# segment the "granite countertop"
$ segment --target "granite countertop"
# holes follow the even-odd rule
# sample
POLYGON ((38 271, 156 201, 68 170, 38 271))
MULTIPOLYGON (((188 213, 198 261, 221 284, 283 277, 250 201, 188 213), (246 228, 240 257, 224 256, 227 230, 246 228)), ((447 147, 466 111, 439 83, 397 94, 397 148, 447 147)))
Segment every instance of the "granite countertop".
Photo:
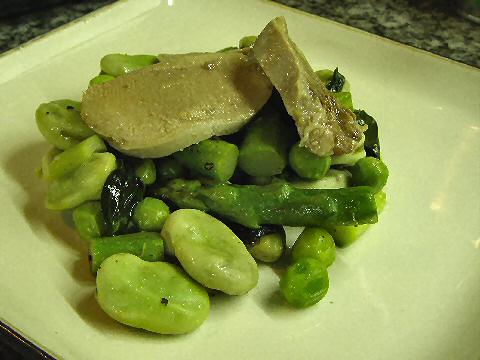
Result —
MULTIPOLYGON (((474 23, 461 17, 456 10, 455 1, 441 0, 379 0, 375 1, 369 0, 276 0, 277 2, 373 33, 406 44, 476 67, 480 67, 480 25, 474 23)), ((113 0, 91 0, 89 1, 70 1, 65 5, 59 5, 25 14, 7 17, 0 19, 0 52, 4 52, 46 32, 109 3, 113 0)))
MULTIPOLYGON (((480 26, 461 17, 454 6, 455 1, 441 0, 376 0, 276 0, 277 2, 376 34, 406 44, 476 67, 480 67, 480 26)), ((68 4, 58 5, 21 14, 4 15, 0 20, 0 53, 8 50, 105 5, 113 2, 113 0, 99 0, 79 1, 69 0, 68 4)), ((7 360, 19 360, 29 358, 36 358, 34 354, 19 355, 0 340, 0 358, 7 360)), ((3 4, 4 8, 0 10, 11 9, 3 4)))

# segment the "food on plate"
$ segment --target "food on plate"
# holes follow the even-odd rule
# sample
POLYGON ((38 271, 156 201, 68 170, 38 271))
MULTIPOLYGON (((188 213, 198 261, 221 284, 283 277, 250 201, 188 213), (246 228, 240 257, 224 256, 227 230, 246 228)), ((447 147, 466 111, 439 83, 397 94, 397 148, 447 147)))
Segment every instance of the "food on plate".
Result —
POLYGON ((215 218, 201 211, 193 209, 180 209, 171 214, 168 218, 162 230, 161 234, 165 240, 167 250, 178 259, 185 271, 194 279, 207 288, 221 291, 230 295, 242 295, 255 287, 258 281, 258 271, 256 263, 240 239, 225 225, 215 218))
POLYGON ((224 135, 236 132, 256 114, 270 97, 272 86, 253 56, 250 48, 220 53, 213 53, 170 55, 159 55, 159 63, 119 76, 114 80, 90 87, 83 96, 81 108, 82 117, 86 124, 110 143, 113 147, 129 155, 145 158, 163 157, 216 135, 224 135))
POLYGON ((210 306, 209 296, 204 288, 193 280, 181 269, 177 266, 166 262, 150 262, 142 260, 134 255, 126 253, 111 255, 103 263, 97 274, 96 280, 97 296, 98 303, 105 312, 114 319, 122 323, 135 327, 163 334, 182 334, 190 332, 199 327, 208 317, 210 306))
POLYGON ((360 140, 364 129, 357 123, 353 112, 338 105, 332 96, 312 69, 302 53, 288 35, 286 23, 284 18, 276 18, 269 23, 258 37, 253 47, 255 57, 268 77, 280 94, 288 112, 295 121, 300 137, 300 144, 319 156, 348 153, 352 151, 360 140))
POLYGON ((257 263, 275 264, 279 278, 279 291, 287 304, 300 308, 314 305, 326 296, 329 286, 328 272, 335 267, 336 248, 351 245, 374 223, 385 206, 388 169, 381 159, 378 127, 374 118, 354 106, 349 80, 336 68, 314 72, 302 53, 290 38, 284 18, 275 18, 258 36, 248 36, 241 39, 238 46, 211 53, 144 55, 108 54, 100 60, 101 73, 90 80, 81 103, 70 100, 58 100, 40 105, 35 114, 39 131, 53 147, 43 157, 39 175, 47 184, 45 207, 55 210, 72 209, 73 224, 88 248, 91 273, 96 279, 98 305, 112 318, 123 324, 163 334, 181 334, 193 331, 208 318, 211 296, 241 296, 255 290, 261 276, 257 263), (293 245, 286 235, 285 226, 304 227, 293 245))

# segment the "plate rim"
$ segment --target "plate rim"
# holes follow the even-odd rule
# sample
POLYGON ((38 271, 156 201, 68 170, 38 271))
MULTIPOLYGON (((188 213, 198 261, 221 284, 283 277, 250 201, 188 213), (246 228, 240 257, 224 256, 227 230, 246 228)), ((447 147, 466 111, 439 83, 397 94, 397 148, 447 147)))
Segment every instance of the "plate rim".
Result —
MULTIPOLYGON (((374 39, 385 42, 391 46, 406 48, 409 51, 413 51, 424 55, 428 55, 437 61, 446 61, 454 66, 458 66, 478 72, 480 72, 480 68, 451 59, 414 46, 406 44, 342 23, 314 14, 276 2, 272 0, 253 0, 259 3, 264 3, 282 8, 287 11, 296 13, 303 16, 307 16, 336 26, 354 32, 359 33, 374 39)), ((0 62, 4 59, 31 49, 34 45, 49 41, 57 34, 71 28, 78 26, 94 17, 101 16, 105 13, 128 2, 133 2, 133 0, 119 0, 106 5, 47 32, 39 35, 18 46, 10 49, 0 54, 0 62)), ((4 319, 0 318, 0 338, 7 339, 7 343, 16 349, 21 348, 24 350, 29 351, 31 355, 27 355, 28 360, 32 356, 38 356, 43 359, 54 360, 61 359, 57 355, 53 355, 53 351, 47 350, 44 345, 36 343, 4 319)))

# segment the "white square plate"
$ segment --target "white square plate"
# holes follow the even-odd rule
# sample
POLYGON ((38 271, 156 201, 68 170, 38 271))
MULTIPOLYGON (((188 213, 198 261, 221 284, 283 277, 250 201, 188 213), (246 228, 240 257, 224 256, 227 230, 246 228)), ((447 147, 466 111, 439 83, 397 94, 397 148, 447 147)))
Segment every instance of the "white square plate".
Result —
POLYGON ((0 221, 0 320, 54 356, 67 359, 374 359, 480 359, 480 71, 475 69, 326 20, 264 1, 178 0, 143 0, 117 3, 11 52, 0 58, 0 196, 2 203, 0 221), (285 16, 291 35, 316 69, 339 67, 351 83, 356 107, 366 109, 379 123, 384 158, 390 169, 387 207, 380 219, 355 245, 338 252, 338 259, 330 269, 330 292, 318 305, 302 311, 293 310, 273 300, 279 277, 268 267, 262 265, 258 287, 245 296, 237 298, 214 298, 209 319, 194 333, 186 336, 161 336, 129 328, 109 319, 98 307, 94 298, 94 281, 89 273, 85 246, 59 214, 45 210, 43 204, 44 186, 34 173, 47 146, 35 126, 34 113, 38 104, 60 98, 80 99, 89 79, 99 71, 99 58, 108 53, 174 53, 196 51, 214 51, 236 43, 241 36, 259 33, 269 20, 280 15, 285 16))

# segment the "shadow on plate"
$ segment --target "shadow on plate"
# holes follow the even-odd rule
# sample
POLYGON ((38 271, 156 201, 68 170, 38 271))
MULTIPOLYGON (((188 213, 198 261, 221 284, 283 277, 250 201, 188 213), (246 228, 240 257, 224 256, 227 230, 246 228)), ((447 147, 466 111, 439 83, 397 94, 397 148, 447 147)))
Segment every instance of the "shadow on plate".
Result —
POLYGON ((154 333, 141 329, 134 328, 120 323, 109 317, 99 306, 95 298, 94 291, 92 293, 80 299, 77 304, 75 304, 74 309, 88 325, 100 331, 105 336, 111 335, 117 339, 120 337, 127 338, 137 337, 140 341, 154 341, 157 343, 160 341, 183 341, 190 334, 182 335, 163 335, 154 333))
MULTIPOLYGON (((34 233, 39 234, 45 229, 63 246, 66 246, 77 251, 86 251, 84 246, 72 228, 64 220, 61 213, 48 210, 44 205, 45 187, 43 181, 35 174, 36 169, 40 167, 43 154, 48 150, 49 146, 46 142, 42 142, 28 145, 11 154, 5 164, 5 168, 7 172, 17 183, 21 185, 27 196, 27 202, 20 205, 30 227, 34 233)), ((40 235, 38 240, 45 240, 40 235)))
POLYGON ((60 246, 65 247, 74 253, 78 253, 79 259, 77 263, 67 266, 67 270, 72 276, 76 280, 80 282, 92 282, 92 278, 89 272, 87 257, 86 253, 87 249, 85 245, 74 230, 71 218, 71 212, 57 212, 46 209, 44 205, 45 185, 43 181, 35 174, 36 170, 40 165, 43 154, 49 149, 49 145, 45 142, 31 143, 20 149, 18 149, 10 155, 4 165, 7 174, 17 183, 21 186, 26 195, 26 201, 18 200, 18 205, 33 233, 37 235, 37 241, 49 242, 51 238, 55 239, 60 246), (45 232, 52 236, 45 236, 45 232))

